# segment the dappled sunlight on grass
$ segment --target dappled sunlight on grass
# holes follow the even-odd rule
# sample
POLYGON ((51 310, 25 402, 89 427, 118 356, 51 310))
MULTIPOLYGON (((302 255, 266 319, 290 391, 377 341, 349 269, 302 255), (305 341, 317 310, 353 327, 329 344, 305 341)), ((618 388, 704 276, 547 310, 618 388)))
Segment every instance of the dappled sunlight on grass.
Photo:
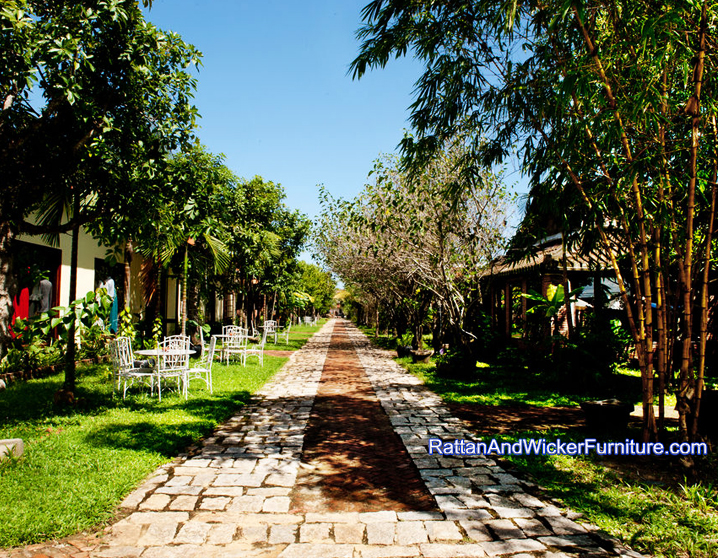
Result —
POLYGON ((150 394, 147 386, 132 386, 125 401, 113 388, 108 365, 81 367, 78 376, 77 402, 75 406, 58 407, 53 404, 53 394, 62 384, 62 374, 42 379, 16 383, 0 394, 0 438, 23 438, 27 451, 21 459, 0 464, 0 509, 13 511, 0 519, 0 547, 26 544, 68 535, 109 519, 120 500, 159 465, 168 461, 210 432, 239 408, 278 370, 287 358, 265 355, 264 366, 215 363, 213 367, 213 394, 200 382, 192 382, 187 401, 175 391, 163 392, 162 402, 150 394))

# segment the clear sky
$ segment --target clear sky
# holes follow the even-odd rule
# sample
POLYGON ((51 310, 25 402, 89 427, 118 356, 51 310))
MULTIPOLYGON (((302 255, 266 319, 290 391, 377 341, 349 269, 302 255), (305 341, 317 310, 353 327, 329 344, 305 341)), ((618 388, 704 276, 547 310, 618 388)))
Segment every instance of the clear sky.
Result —
POLYGON ((202 117, 197 135, 211 152, 226 154, 226 164, 240 177, 250 178, 256 175, 283 185, 287 195, 286 204, 314 218, 319 212, 317 184, 324 184, 334 196, 352 198, 361 190, 376 158, 382 153, 393 152, 408 127, 407 117, 414 84, 421 72, 421 66, 411 58, 392 61, 385 70, 374 71, 359 80, 353 80, 347 70, 360 49, 355 33, 361 24, 361 11, 368 0, 155 0, 152 8, 146 12, 147 19, 162 29, 175 31, 203 53, 203 66, 199 72, 195 103, 202 117))

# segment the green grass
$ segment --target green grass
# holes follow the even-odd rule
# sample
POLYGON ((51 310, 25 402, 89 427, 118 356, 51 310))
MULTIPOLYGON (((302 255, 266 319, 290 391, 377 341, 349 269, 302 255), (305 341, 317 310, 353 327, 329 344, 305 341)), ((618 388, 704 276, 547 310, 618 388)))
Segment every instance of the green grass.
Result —
MULTIPOLYGON (((612 461, 600 461, 597 456, 504 456, 502 461, 523 476, 528 476, 543 488, 542 495, 556 499, 570 509, 584 514, 585 520, 641 552, 667 558, 715 558, 718 554, 718 482, 715 475, 718 459, 715 454, 700 463, 703 481, 692 485, 679 477, 680 467, 668 458, 617 458, 612 461), (664 478, 670 470, 672 478, 664 478)), ((612 393, 571 393, 570 387, 553 385, 526 368, 505 363, 495 364, 479 363, 475 376, 468 379, 447 378, 437 375, 434 363, 413 364, 410 358, 395 359, 447 402, 494 406, 519 405, 550 406, 576 405, 587 399, 615 396, 634 403, 640 403, 640 375, 630 369, 623 369, 613 378, 612 393)), ((548 432, 516 432, 509 436, 495 436, 500 441, 513 441, 525 437, 582 441, 586 433, 560 431, 548 432)), ((376 344, 389 348, 387 340, 376 344)), ((667 398, 667 407, 673 398, 667 398)))
POLYGON ((165 396, 161 403, 143 387, 132 387, 126 400, 111 388, 108 365, 80 367, 78 376, 77 405, 61 408, 53 406, 53 393, 62 386, 63 375, 13 384, 0 394, 0 438, 23 438, 26 452, 22 458, 0 463, 0 547, 17 546, 69 535, 97 525, 112 518, 115 506, 151 472, 206 435, 248 401, 249 397, 271 377, 287 359, 265 355, 263 369, 253 363, 247 366, 214 364, 213 396, 197 380, 191 384, 188 401, 174 393, 165 396))
MULTIPOLYGON (((513 464, 520 473, 529 476, 543 488, 543 492, 573 510, 584 514, 584 518, 640 552, 667 558, 713 558, 718 555, 718 493, 713 483, 715 479, 691 485, 685 481, 676 488, 659 481, 640 481, 625 473, 627 469, 645 473, 656 465, 657 459, 620 458, 623 466, 617 467, 616 459, 610 464, 599 461, 595 456, 532 456, 505 456, 503 459, 513 464)), ((564 432, 524 433, 501 437, 501 441, 513 441, 523 437, 539 437, 554 439, 582 441, 584 436, 564 432)), ((703 464, 715 471, 715 455, 712 464, 703 464)), ((661 468, 657 467, 659 477, 661 468)))
MULTIPOLYGON (((555 386, 542 380, 540 376, 525 369, 518 369, 507 366, 478 363, 476 374, 469 378, 449 378, 436 374, 436 363, 415 364, 408 358, 396 358, 401 365, 421 379, 425 385, 449 402, 464 404, 507 406, 524 405, 547 406, 567 406, 578 405, 582 401, 596 398, 596 394, 580 393, 572 393, 569 387, 560 393, 555 386)), ((640 392, 636 393, 635 386, 623 388, 623 398, 636 403, 640 401, 640 392)))

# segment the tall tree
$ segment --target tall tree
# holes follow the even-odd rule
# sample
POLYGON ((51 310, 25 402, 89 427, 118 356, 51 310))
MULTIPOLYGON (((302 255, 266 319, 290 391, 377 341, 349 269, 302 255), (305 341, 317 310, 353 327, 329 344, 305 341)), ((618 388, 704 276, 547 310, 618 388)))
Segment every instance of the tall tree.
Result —
POLYGON ((445 332, 447 339, 435 339, 438 346, 445 342, 471 353, 476 336, 466 322, 479 303, 478 276, 498 254, 504 242, 503 234, 507 217, 507 194, 500 179, 485 170, 462 188, 455 187, 462 179, 456 165, 463 155, 463 137, 450 142, 437 158, 421 172, 409 173, 402 171, 394 157, 385 157, 376 162, 372 175, 375 183, 366 186, 360 197, 342 211, 339 204, 325 204, 319 244, 329 266, 349 284, 360 285, 373 293, 373 299, 385 308, 401 308, 413 324, 415 345, 421 345, 422 330, 431 304, 436 308, 446 326, 436 330, 445 332), (457 193, 452 202, 447 199, 448 188, 453 188, 457 193))
POLYGON ((19 233, 32 234, 69 232, 98 218, 141 211, 157 190, 150 179, 161 156, 187 140, 193 128, 196 110, 189 102, 196 81, 185 69, 199 62, 199 53, 173 33, 164 33, 145 21, 136 1, 127 0, 67 2, 63 1, 9 0, 1 6, 0 65, 0 173, 4 179, 0 216, 0 354, 6 349, 12 293, 12 239, 19 233), (32 213, 52 207, 59 209, 62 220, 31 221, 32 213), (75 212, 62 212, 63 203, 56 200, 78 200, 75 212))
POLYGON ((464 167, 468 171, 506 159, 515 145, 534 189, 573 189, 582 203, 575 208, 584 214, 583 231, 612 259, 635 343, 643 379, 644 439, 657 436, 653 410, 654 378, 672 375, 670 353, 679 342, 678 403, 681 437, 689 438, 698 413, 703 385, 703 359, 696 359, 692 344, 697 334, 705 338, 706 312, 700 312, 698 328, 694 319, 696 297, 712 263, 706 244, 711 237, 711 179, 717 143, 711 125, 716 112, 716 34, 716 11, 704 1, 632 2, 623 0, 576 2, 498 2, 491 0, 449 0, 440 3, 425 1, 376 0, 365 8, 361 52, 351 66, 358 77, 373 67, 384 66, 391 57, 413 53, 427 64, 417 85, 411 120, 417 134, 402 143, 408 165, 423 165, 444 141, 462 128, 473 132, 464 167))

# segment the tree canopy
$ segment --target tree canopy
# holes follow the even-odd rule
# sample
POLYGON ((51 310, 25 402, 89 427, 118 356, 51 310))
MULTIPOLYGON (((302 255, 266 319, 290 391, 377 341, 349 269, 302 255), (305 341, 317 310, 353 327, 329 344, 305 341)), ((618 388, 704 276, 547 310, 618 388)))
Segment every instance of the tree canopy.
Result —
POLYGON ((580 241, 597 246, 611 257, 622 292, 643 375, 645 436, 656 435, 652 404, 654 369, 658 374, 661 393, 674 350, 682 361, 678 391, 681 430, 684 436, 697 424, 705 358, 707 277, 711 266, 716 185, 716 11, 707 1, 632 2, 623 0, 576 2, 499 2, 492 0, 403 1, 376 0, 364 8, 364 25, 357 34, 364 41, 351 69, 358 78, 373 67, 383 67, 391 57, 412 54, 426 63, 410 111, 417 138, 407 138, 402 145, 407 167, 422 167, 457 130, 468 130, 471 138, 462 167, 469 178, 484 166, 507 159, 515 149, 529 178, 534 199, 570 190, 577 203, 561 208, 580 241), (694 354, 691 339, 698 337, 701 349, 694 354), (702 309, 697 320, 692 316, 695 307, 702 309), (658 343, 654 364, 653 339, 658 343), (651 307, 657 304, 655 324, 651 307))

